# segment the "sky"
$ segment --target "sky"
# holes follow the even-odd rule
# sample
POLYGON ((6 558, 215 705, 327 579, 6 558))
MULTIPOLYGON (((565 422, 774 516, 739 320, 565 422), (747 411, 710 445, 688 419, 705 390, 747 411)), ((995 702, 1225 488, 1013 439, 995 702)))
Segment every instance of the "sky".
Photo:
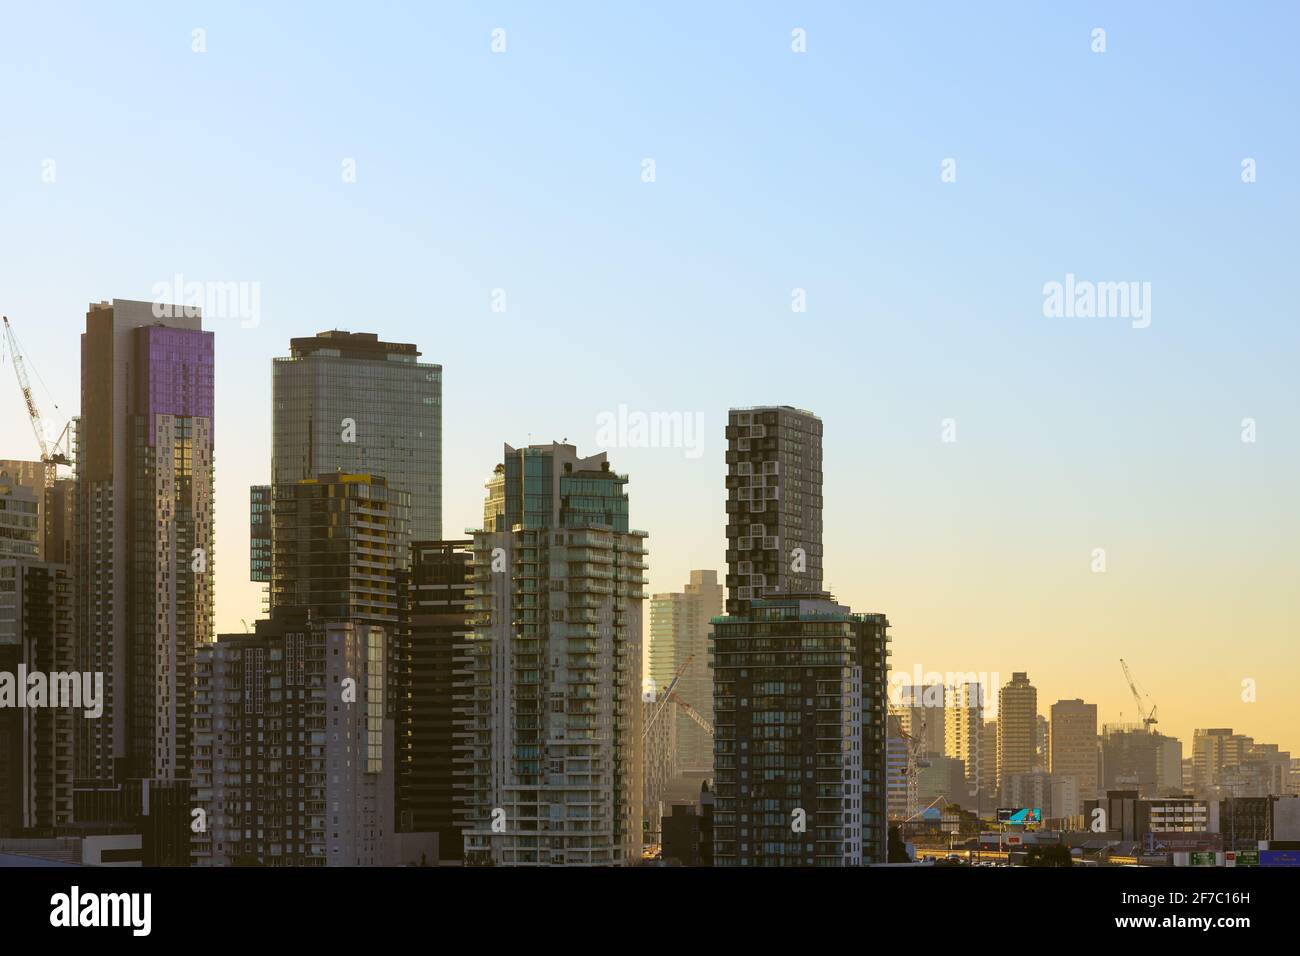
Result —
MULTIPOLYGON (((47 4, 0 6, 0 303, 25 347, 51 438, 78 406, 78 337, 90 301, 152 298, 158 282, 245 283, 259 295, 257 322, 209 315, 216 342, 217 631, 233 632, 258 615, 259 589, 247 581, 247 486, 269 480, 271 362, 296 337, 336 327, 414 343, 444 370, 444 535, 480 524, 484 482, 506 444, 566 439, 630 476, 632 526, 649 531, 649 593, 682 589, 691 570, 724 564, 724 425, 728 406, 791 403, 824 419, 826 584, 844 604, 890 616, 896 670, 1030 673, 1044 715, 1058 698, 1097 702, 1100 722, 1139 719, 1118 661, 1123 657, 1189 755, 1193 727, 1227 726, 1300 754, 1300 590, 1296 226, 1300 219, 1300 60, 1293 53, 1300 12, 1294 4, 957 3, 477 4, 47 4), (1148 288, 1149 319, 1045 315, 1045 286, 1067 278, 1148 288), (691 447, 598 447, 599 421, 619 410, 682 414, 703 427, 691 447)), ((0 370, 0 457, 37 457, 17 386, 9 367, 0 370)))

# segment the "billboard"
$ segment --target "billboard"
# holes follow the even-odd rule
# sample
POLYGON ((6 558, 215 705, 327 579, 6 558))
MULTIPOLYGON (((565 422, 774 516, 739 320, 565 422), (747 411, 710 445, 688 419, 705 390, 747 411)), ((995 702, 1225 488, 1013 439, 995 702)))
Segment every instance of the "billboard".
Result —
POLYGON ((1264 867, 1278 866, 1295 867, 1300 867, 1300 850, 1259 850, 1259 866, 1264 867))
POLYGON ((1002 824, 1013 825, 1041 824, 1041 808, 998 808, 998 822, 1002 824))

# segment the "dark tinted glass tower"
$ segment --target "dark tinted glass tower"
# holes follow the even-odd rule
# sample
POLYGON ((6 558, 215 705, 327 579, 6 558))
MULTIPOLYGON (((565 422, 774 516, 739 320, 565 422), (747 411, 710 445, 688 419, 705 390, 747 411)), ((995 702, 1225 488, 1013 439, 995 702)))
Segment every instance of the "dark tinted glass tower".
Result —
POLYGON ((397 823, 400 831, 437 832, 440 859, 453 860, 463 858, 463 831, 468 825, 469 739, 465 711, 472 689, 469 685, 470 610, 473 554, 471 541, 413 542, 410 573, 404 576, 403 625, 398 643, 394 703, 397 732, 397 823))
POLYGON ((411 537, 402 543, 402 565, 409 563, 408 541, 441 539, 442 463, 441 366, 419 362, 420 353, 414 344, 382 342, 375 334, 333 331, 291 340, 291 355, 273 360, 273 415, 272 498, 280 501, 279 487, 331 473, 367 474, 385 477, 389 487, 409 496, 411 537))

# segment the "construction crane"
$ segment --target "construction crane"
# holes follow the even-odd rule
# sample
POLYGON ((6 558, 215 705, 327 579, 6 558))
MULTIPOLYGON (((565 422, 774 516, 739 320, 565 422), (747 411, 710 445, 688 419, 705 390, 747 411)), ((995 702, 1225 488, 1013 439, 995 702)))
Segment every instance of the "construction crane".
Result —
MULTIPOLYGON (((4 336, 13 360, 13 364, 34 433, 41 451, 40 460, 47 465, 71 465, 70 459, 59 449, 67 434, 69 426, 65 425, 52 449, 46 438, 43 422, 34 398, 24 359, 8 317, 3 315, 4 336)), ((47 484, 53 480, 53 469, 48 469, 46 477, 47 484)))
POLYGON ((686 702, 674 693, 671 696, 674 702, 698 725, 712 738, 715 734, 714 726, 702 715, 686 702))
POLYGON ((1145 732, 1150 733, 1152 725, 1159 723, 1156 716, 1157 710, 1156 706, 1152 704, 1148 713, 1143 702, 1143 696, 1136 683, 1126 662, 1121 657, 1120 662, 1125 677, 1128 683, 1144 727, 1145 732))
POLYGON ((692 654, 680 665, 659 701, 659 705, 646 723, 643 733, 643 740, 647 737, 655 722, 668 704, 674 689, 682 675, 696 656, 692 654))

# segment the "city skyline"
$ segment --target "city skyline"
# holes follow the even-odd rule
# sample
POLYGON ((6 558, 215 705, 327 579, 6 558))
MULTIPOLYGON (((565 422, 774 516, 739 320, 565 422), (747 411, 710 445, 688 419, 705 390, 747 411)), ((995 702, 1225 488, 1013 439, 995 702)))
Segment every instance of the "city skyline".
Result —
MULTIPOLYGON (((235 633, 241 630, 244 622, 251 622, 262 615, 259 609, 264 601, 260 585, 250 581, 248 575, 248 533, 247 492, 244 488, 245 501, 240 502, 232 522, 242 529, 243 539, 235 545, 240 548, 237 565, 231 568, 231 558, 226 555, 220 535, 222 524, 219 519, 217 541, 215 547, 216 582, 215 633, 235 633), (238 596, 238 602, 228 600, 223 602, 222 587, 230 585, 238 596)), ((1043 690, 1042 701, 1063 700, 1080 696, 1099 705, 1098 725, 1140 723, 1142 718, 1133 702, 1126 680, 1119 667, 1119 661, 1101 661, 1097 669, 1104 681, 1110 678, 1118 689, 1093 689, 1082 681, 1057 676, 1050 664, 1031 671, 1036 684, 1043 690), (1114 710, 1107 709, 1108 702, 1114 710)), ((1003 669, 986 667, 987 655, 963 652, 955 659, 969 663, 970 671, 948 665, 942 660, 931 661, 925 658, 897 625, 892 624, 896 639, 890 672, 895 682, 915 677, 918 667, 924 666, 921 675, 968 674, 976 672, 995 676, 1012 674, 1023 657, 1009 657, 1010 665, 1003 669)), ((1249 708, 1258 707, 1257 703, 1249 704, 1242 700, 1242 710, 1228 714, 1220 720, 1202 719, 1197 711, 1191 710, 1181 717, 1181 723, 1172 728, 1167 717, 1171 710, 1166 703, 1159 731, 1176 737, 1189 747, 1195 730, 1221 726, 1239 727, 1259 738, 1277 740, 1286 748, 1292 731, 1287 724, 1280 733, 1259 729, 1250 722, 1252 712, 1249 708)), ((688 578, 692 571, 708 567, 704 562, 682 562, 679 555, 670 553, 655 562, 656 566, 685 567, 684 573, 688 578)), ((1142 673, 1144 691, 1158 704, 1162 699, 1163 689, 1159 682, 1160 673, 1159 669, 1149 673, 1142 673)), ((578 447, 613 449, 625 455, 639 452, 680 453, 680 449, 652 449, 620 446, 616 444, 601 446, 592 443, 578 447)), ((987 717, 998 717, 998 686, 989 685, 985 690, 984 712, 987 717)), ((222 509, 220 492, 230 484, 221 480, 221 448, 216 445, 217 514, 236 509, 222 509)), ((643 634, 644 664, 648 673, 650 653, 650 632, 647 624, 643 634)), ((841 590, 833 589, 834 573, 834 559, 832 555, 827 572, 828 590, 837 597, 841 590)), ((313 339, 328 330, 294 333, 291 337, 296 342, 309 338, 313 339)), ((215 422, 220 422, 223 417, 220 413, 221 396, 218 390, 213 397, 215 422)), ((153 303, 108 299, 142 311, 142 307, 152 307, 153 303)), ((17 454, 9 454, 8 460, 34 467, 39 463, 17 454)), ((647 594, 657 593, 652 570, 647 575, 647 594)), ((341 332, 376 334, 367 329, 334 329, 333 334, 341 332)), ((445 495, 456 499, 461 489, 449 488, 444 481, 445 495)), ((673 432, 666 423, 661 433, 683 435, 687 433, 683 428, 673 432)), ((718 417, 724 430, 728 413, 736 411, 732 407, 718 417)), ((724 535, 719 546, 719 555, 725 554, 726 539, 724 535)), ((220 337, 213 334, 214 350, 220 351, 220 337)), ((903 612, 892 611, 891 622, 907 612, 905 607, 903 612)), ((456 527, 455 521, 448 523, 444 514, 443 521, 445 527, 456 527)), ((836 506, 829 502, 824 510, 833 513, 836 506)), ((715 566, 720 569, 726 568, 721 556, 715 566)), ((28 431, 22 436, 28 444, 33 442, 28 431)), ((647 426, 641 433, 648 436, 655 432, 647 426)), ((625 425, 622 433, 625 437, 633 433, 625 425)), ((268 440, 267 460, 271 458, 270 450, 271 444, 268 440)), ((211 333, 211 329, 204 323, 203 332, 211 333)), ((667 589, 670 593, 677 586, 670 583, 667 589)), ((1067 670, 1077 672, 1078 668, 1071 664, 1067 670)), ((1045 712, 1048 705, 1039 706, 1040 713, 1045 712)), ((437 356, 425 356, 432 359, 437 367, 437 356)), ((599 432, 601 425, 599 421, 593 430, 599 432)), ((464 528, 469 529, 473 523, 465 522, 464 528)), ((281 354, 271 360, 284 360, 281 354)), ((423 348, 422 343, 416 342, 415 347, 423 348)), ((382 341, 385 337, 381 331, 378 336, 382 341)), ((96 305, 92 300, 87 310, 96 305)), ((684 455, 683 462, 691 462, 684 455)), ((828 536, 832 522, 828 522, 828 536)), ((219 424, 213 430, 219 432, 219 424)))
MULTIPOLYGON (((585 454, 606 450, 630 476, 636 524, 653 534, 648 592, 675 590, 692 570, 724 568, 723 428, 729 407, 776 401, 814 410, 825 424, 825 585, 844 605, 889 612, 896 670, 1029 672, 1044 702, 1080 698, 1098 706, 1098 725, 1138 719, 1117 661, 1123 657, 1160 708, 1160 729, 1190 745, 1196 727, 1232 727, 1300 753, 1300 704, 1280 681, 1300 669, 1297 512, 1287 506, 1300 471, 1292 421, 1300 399, 1290 367, 1300 341, 1288 314, 1297 130, 1283 123, 1297 67, 1284 51, 1296 11, 1217 12, 1175 23, 1149 10, 951 12, 923 26, 896 11, 762 12, 743 23, 718 11, 693 14, 693 29, 645 20, 631 49, 610 13, 562 26, 537 13, 416 15, 404 31, 333 15, 281 24, 246 9, 193 18, 156 8, 85 14, 63 26, 21 9, 0 44, 8 70, 48 80, 40 98, 3 92, 13 133, 0 165, 10 192, 0 258, 6 313, 63 415, 36 389, 52 432, 78 408, 74 337, 90 301, 141 299, 174 280, 258 283, 260 316, 205 319, 216 349, 216 633, 235 633, 259 615, 260 588, 247 581, 247 487, 271 481, 271 363, 295 338, 338 327, 414 344, 444 370, 443 535, 474 526, 499 445, 570 440, 585 454), (1042 287, 1068 279, 1152 282, 1151 323, 1044 316, 1042 287), (699 447, 598 447, 600 417, 628 411, 703 416, 699 447), (588 358, 593 388, 534 403, 517 385, 532 362, 588 358), (435 97, 438 129, 402 126, 431 89, 469 87, 473 97, 435 97), (158 147, 159 116, 172 143, 205 143, 225 129, 235 151, 158 147), (159 211, 179 209, 205 229, 158 231, 159 211), (858 110, 853 90, 898 90, 858 110), (780 347, 763 351, 745 341, 749 324, 780 347), (791 27, 807 29, 808 54, 790 52, 791 27), (1089 50, 1089 30, 1107 27, 1106 54, 1089 50), (490 52, 494 28, 507 30, 507 52, 490 52), (63 52, 56 72, 39 50, 54 43, 63 52), (1258 181, 1242 182, 1243 159, 1258 160, 1258 181), (206 28, 207 52, 192 51, 194 27, 206 28), (792 311, 792 290, 805 289, 807 312, 792 311), (1256 702, 1242 700, 1242 680, 1257 681, 1256 702), (1257 423, 1257 441, 1242 441, 1244 418, 1257 423), (655 159, 656 181, 642 181, 644 159, 655 159), (657 68, 663 49, 684 69, 657 68)), ((37 453, 10 368, 0 370, 0 455, 31 460, 37 453)))

